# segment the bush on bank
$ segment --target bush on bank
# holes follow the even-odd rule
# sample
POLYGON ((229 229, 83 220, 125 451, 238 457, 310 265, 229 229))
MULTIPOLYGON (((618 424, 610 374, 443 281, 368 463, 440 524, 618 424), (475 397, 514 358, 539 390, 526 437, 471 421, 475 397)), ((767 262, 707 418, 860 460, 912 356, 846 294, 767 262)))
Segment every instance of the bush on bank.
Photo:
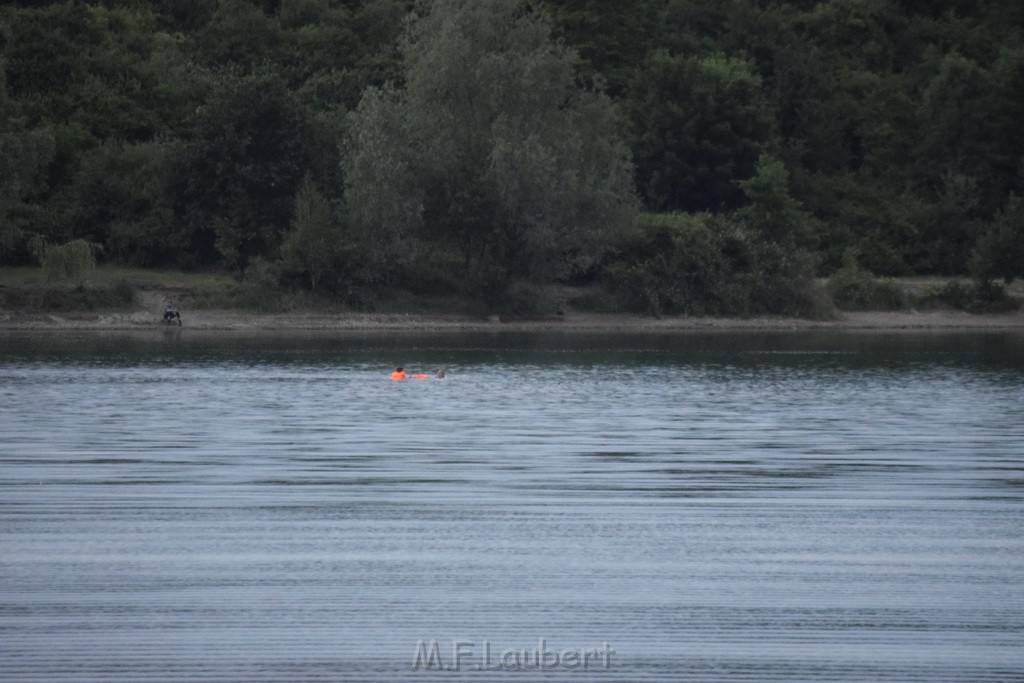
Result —
POLYGON ((1010 296, 1003 285, 989 281, 971 282, 950 281, 945 284, 926 288, 922 294, 915 298, 914 305, 922 309, 950 309, 976 313, 1001 313, 1016 310, 1020 306, 1019 302, 1010 296))
POLYGON ((774 241, 730 217, 707 214, 645 214, 640 217, 636 234, 622 244, 606 267, 604 280, 611 291, 617 295, 623 310, 660 315, 667 314, 737 316, 768 314, 825 317, 831 314, 831 307, 813 280, 811 260, 807 253, 785 242, 774 241))
POLYGON ((876 278, 870 271, 860 266, 852 252, 848 252, 844 261, 844 266, 834 273, 825 286, 827 291, 836 307, 843 310, 863 311, 868 310, 897 310, 903 308, 906 302, 901 288, 892 280, 876 278))

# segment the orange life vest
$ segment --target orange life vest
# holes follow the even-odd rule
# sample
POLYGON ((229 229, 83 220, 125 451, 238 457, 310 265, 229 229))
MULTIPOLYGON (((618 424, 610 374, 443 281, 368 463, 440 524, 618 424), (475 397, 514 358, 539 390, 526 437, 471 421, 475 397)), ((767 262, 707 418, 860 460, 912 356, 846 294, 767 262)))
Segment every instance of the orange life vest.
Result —
POLYGON ((407 377, 404 371, 396 371, 391 374, 391 380, 403 380, 407 377))

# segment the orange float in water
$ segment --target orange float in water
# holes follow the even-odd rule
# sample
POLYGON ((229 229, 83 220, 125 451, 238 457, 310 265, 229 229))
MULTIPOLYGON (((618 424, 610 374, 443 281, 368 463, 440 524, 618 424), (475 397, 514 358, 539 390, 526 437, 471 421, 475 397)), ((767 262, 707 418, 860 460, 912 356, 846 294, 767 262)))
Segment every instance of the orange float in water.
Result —
MULTIPOLYGON (((404 380, 410 378, 418 380, 431 379, 432 375, 424 373, 418 373, 411 375, 407 375, 402 367, 398 367, 389 377, 393 380, 404 380)), ((436 378, 441 379, 445 378, 445 369, 437 370, 436 378)))

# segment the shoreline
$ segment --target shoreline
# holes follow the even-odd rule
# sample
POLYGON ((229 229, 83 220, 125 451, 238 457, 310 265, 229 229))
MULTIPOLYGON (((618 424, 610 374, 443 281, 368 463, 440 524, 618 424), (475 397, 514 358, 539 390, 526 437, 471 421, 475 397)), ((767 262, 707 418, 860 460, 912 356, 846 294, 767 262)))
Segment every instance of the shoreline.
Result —
POLYGON ((486 319, 446 314, 357 313, 294 313, 252 314, 220 310, 184 311, 182 326, 166 325, 156 313, 139 310, 131 312, 82 312, 32 313, 0 311, 0 332, 44 332, 182 330, 212 332, 394 332, 511 333, 532 332, 555 333, 652 333, 784 331, 880 331, 884 332, 957 331, 1024 331, 1024 310, 1001 314, 974 314, 949 310, 884 312, 876 311, 839 313, 835 319, 821 321, 782 317, 723 318, 671 316, 659 318, 627 314, 600 314, 569 312, 562 316, 539 319, 502 319, 496 316, 486 319))
MULTIPOLYGON (((833 319, 815 320, 781 316, 727 317, 652 316, 626 313, 590 313, 571 306, 572 299, 586 292, 578 288, 556 287, 549 293, 561 302, 560 313, 527 317, 504 317, 442 312, 438 311, 365 313, 321 307, 299 307, 274 313, 257 313, 229 307, 191 308, 191 303, 221 290, 204 280, 172 273, 99 269, 93 285, 131 282, 135 299, 130 303, 112 303, 89 310, 68 308, 46 311, 34 306, 11 304, 38 300, 27 294, 40 292, 39 272, 10 271, 0 285, 0 290, 21 291, 22 296, 0 300, 0 333, 23 332, 58 334, 73 332, 147 332, 176 329, 213 334, 246 333, 392 333, 405 332, 442 333, 663 334, 703 332, 805 332, 838 331, 916 332, 1024 331, 1024 306, 1010 312, 978 314, 944 308, 916 310, 912 307, 896 311, 838 311, 833 319), (164 325, 162 317, 163 305, 169 300, 181 305, 183 327, 164 325)), ((941 284, 933 278, 904 278, 899 284, 908 295, 941 284)), ((1016 283, 1008 292, 1019 301, 1024 301, 1024 283, 1016 283)))

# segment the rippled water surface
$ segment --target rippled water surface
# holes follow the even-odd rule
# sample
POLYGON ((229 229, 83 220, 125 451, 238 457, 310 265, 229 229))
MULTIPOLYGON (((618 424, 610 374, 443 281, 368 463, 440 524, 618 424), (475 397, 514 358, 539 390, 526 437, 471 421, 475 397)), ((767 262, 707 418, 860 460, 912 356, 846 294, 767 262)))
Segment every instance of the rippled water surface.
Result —
POLYGON ((202 336, 183 330, 162 335, 0 336, 0 680, 536 680, 969 681, 1024 680, 1024 337, 1011 334, 722 334, 662 336, 202 336), (416 371, 448 367, 447 379, 393 382, 387 376, 398 363, 416 371))

